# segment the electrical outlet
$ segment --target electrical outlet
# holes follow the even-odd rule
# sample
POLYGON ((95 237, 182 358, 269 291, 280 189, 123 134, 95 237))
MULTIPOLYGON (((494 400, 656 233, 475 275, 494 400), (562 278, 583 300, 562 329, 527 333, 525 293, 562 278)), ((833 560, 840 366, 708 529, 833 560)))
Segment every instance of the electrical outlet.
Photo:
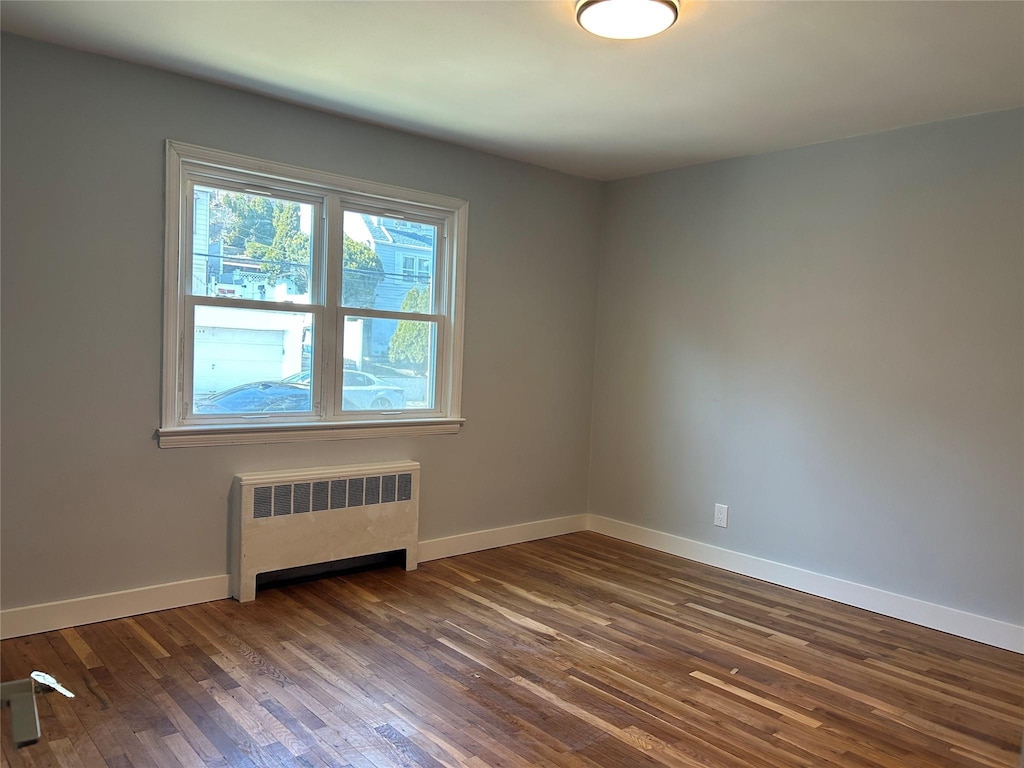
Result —
POLYGON ((715 504, 714 521, 714 525, 724 528, 728 526, 728 505, 715 504))

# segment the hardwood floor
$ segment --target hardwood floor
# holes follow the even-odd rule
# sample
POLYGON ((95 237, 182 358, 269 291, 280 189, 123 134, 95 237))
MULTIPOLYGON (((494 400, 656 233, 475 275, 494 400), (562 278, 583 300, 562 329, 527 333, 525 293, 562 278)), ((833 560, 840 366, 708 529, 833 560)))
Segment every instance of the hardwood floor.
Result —
POLYGON ((13 766, 471 766, 694 766, 722 768, 817 766, 922 768, 926 766, 1017 766, 1024 718, 1024 657, 589 533, 580 533, 423 564, 412 574, 393 567, 263 591, 252 604, 221 601, 6 641, 1 646, 3 680, 26 676, 33 668, 49 671, 79 695, 74 701, 52 694, 39 698, 43 742, 17 751, 11 747, 4 715, 3 764, 13 766))

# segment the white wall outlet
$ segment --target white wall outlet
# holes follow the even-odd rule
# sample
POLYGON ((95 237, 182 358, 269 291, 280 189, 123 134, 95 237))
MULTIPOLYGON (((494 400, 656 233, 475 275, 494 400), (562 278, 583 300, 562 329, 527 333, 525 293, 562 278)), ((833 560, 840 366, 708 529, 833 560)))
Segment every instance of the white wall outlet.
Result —
POLYGON ((714 525, 724 528, 728 526, 728 505, 715 504, 714 521, 714 525))

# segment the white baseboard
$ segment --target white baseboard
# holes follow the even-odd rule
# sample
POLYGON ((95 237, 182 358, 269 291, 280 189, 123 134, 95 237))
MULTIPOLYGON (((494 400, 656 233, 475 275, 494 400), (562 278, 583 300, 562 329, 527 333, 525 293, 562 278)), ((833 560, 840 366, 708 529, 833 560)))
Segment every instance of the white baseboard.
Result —
MULTIPOLYGON (((418 558, 421 562, 580 531, 588 530, 793 589, 1016 652, 1024 654, 1024 627, 768 560, 597 515, 585 514, 543 520, 423 541, 418 546, 418 558)), ((0 638, 5 639, 230 597, 228 574, 208 577, 0 611, 0 638)))
MULTIPOLYGON (((0 640, 114 619, 230 597, 229 574, 209 577, 9 609, 0 611, 0 640)), ((584 514, 544 520, 423 541, 418 544, 418 558, 421 562, 585 530, 588 516, 584 514)))
POLYGON ((419 543, 418 558, 421 562, 463 554, 586 530, 589 515, 581 514, 514 525, 423 541, 419 543))
POLYGON ((1024 653, 1024 627, 1008 623, 868 586, 722 548, 697 541, 596 515, 589 515, 588 529, 612 537, 821 597, 1019 653, 1024 653))
POLYGON ((130 616, 230 597, 228 575, 214 576, 34 605, 0 611, 0 638, 5 639, 130 616))

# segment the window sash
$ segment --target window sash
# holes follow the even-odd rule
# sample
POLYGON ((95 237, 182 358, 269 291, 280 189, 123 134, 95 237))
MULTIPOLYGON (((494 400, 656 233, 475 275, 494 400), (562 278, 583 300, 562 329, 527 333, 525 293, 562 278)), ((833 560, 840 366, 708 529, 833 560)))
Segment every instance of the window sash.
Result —
POLYGON ((183 424, 209 424, 271 422, 314 422, 323 420, 324 412, 318 390, 323 384, 321 377, 311 377, 312 408, 309 414, 290 412, 283 416, 256 414, 194 414, 193 409, 196 401, 194 389, 195 381, 195 316, 197 307, 223 307, 231 309, 254 309, 260 311, 312 314, 313 348, 311 352, 311 372, 315 364, 315 360, 322 355, 323 342, 321 329, 325 327, 325 308, 319 305, 264 302, 240 299, 228 299, 188 296, 185 302, 184 322, 182 331, 183 339, 182 371, 179 396, 181 403, 181 420, 183 424))
MULTIPOLYGON (((416 283, 422 274, 421 266, 424 261, 433 263, 432 300, 431 305, 434 311, 444 315, 448 315, 452 294, 449 283, 456 277, 450 266, 456 255, 450 250, 454 245, 449 236, 454 227, 455 219, 454 211, 440 216, 437 211, 432 211, 410 203, 408 212, 396 212, 395 208, 376 206, 365 201, 358 201, 350 195, 338 195, 342 208, 342 219, 346 212, 396 219, 431 228, 435 231, 434 254, 429 256, 403 254, 401 265, 395 263, 395 278, 403 281, 416 283)), ((347 309, 360 310, 367 309, 344 304, 340 289, 336 294, 338 305, 347 309)))
MULTIPOLYGON (((437 418, 447 414, 446 400, 451 394, 442 373, 448 363, 445 340, 447 332, 444 315, 393 312, 380 310, 368 311, 347 309, 337 317, 337 350, 335 358, 338 382, 343 381, 344 351, 344 331, 343 327, 347 317, 391 319, 398 320, 408 320, 434 323, 435 330, 434 349, 434 359, 430 369, 427 386, 432 395, 433 408, 413 408, 397 409, 413 418, 437 418)), ((334 403, 337 410, 333 415, 339 420, 364 421, 381 418, 378 411, 362 411, 344 410, 340 401, 334 403)), ((341 386, 337 390, 337 395, 341 397, 341 386)))
MULTIPOLYGON (((194 293, 194 270, 195 192, 196 187, 208 187, 229 192, 262 197, 312 206, 309 289, 311 303, 323 304, 325 295, 323 288, 324 259, 319 256, 324 246, 325 194, 313 195, 298 189, 282 186, 274 188, 256 183, 249 184, 238 179, 227 179, 189 170, 182 191, 182 209, 186 214, 187 222, 183 228, 181 246, 186 253, 182 253, 183 285, 187 295, 200 295, 194 293)), ((220 258, 227 258, 223 253, 220 258)))

